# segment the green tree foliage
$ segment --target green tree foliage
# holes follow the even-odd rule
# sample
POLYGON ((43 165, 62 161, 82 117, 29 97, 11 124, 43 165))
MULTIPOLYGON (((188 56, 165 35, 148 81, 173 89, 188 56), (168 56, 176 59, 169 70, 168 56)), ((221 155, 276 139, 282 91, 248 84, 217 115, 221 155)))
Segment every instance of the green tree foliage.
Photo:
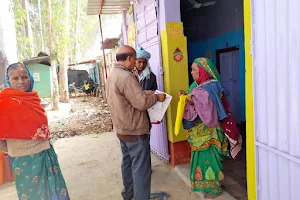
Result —
POLYGON ((30 41, 28 37, 26 36, 25 31, 25 25, 26 13, 22 6, 21 2, 16 0, 11 2, 11 9, 12 9, 14 14, 16 31, 17 41, 17 51, 18 59, 21 60, 28 57, 32 54, 30 46, 30 41))
MULTIPOLYGON (((62 64, 64 57, 64 50, 67 46, 69 54, 69 62, 72 63, 76 62, 76 50, 78 53, 79 57, 77 61, 82 61, 86 60, 85 56, 89 49, 95 47, 95 42, 100 36, 100 32, 98 16, 90 16, 86 15, 87 5, 88 0, 70 0, 69 31, 70 36, 66 35, 65 13, 62 4, 64 0, 52 0, 52 4, 53 20, 52 20, 54 36, 55 48, 58 61, 62 64), (77 2, 79 2, 79 15, 78 38, 76 38, 77 8, 77 2), (78 49, 75 48, 76 40, 78 43, 78 49)), ((49 48, 47 5, 47 1, 40 0, 41 10, 40 9, 41 14, 42 28, 40 25, 40 21, 38 0, 28 0, 29 4, 29 8, 28 11, 33 33, 33 42, 36 53, 43 51, 42 43, 44 43, 44 50, 46 53, 50 53, 49 48), (41 28, 42 30, 42 37, 41 34, 41 28)), ((30 40, 26 37, 25 30, 25 24, 26 14, 22 6, 22 0, 11 0, 11 6, 13 10, 15 19, 15 23, 17 34, 17 41, 18 57, 20 61, 31 57, 30 40)), ((115 18, 115 15, 102 16, 103 25, 104 29, 111 19, 115 18)))

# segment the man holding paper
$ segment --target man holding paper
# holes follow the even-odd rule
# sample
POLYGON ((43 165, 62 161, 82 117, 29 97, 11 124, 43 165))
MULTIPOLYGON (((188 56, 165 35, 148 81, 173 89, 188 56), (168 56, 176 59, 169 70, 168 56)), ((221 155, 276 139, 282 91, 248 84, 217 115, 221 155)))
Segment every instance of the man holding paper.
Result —
POLYGON ((114 127, 115 130, 120 141, 122 153, 122 173, 124 189, 123 188, 122 195, 124 200, 131 200, 133 197, 137 200, 150 200, 151 173, 150 152, 150 145, 148 136, 151 126, 151 124, 147 113, 147 109, 153 106, 157 101, 162 102, 166 99, 166 94, 157 94, 147 95, 142 89, 138 81, 135 77, 132 71, 136 65, 136 52, 132 47, 124 45, 126 46, 121 47, 116 56, 118 63, 114 67, 107 81, 107 99, 114 127))

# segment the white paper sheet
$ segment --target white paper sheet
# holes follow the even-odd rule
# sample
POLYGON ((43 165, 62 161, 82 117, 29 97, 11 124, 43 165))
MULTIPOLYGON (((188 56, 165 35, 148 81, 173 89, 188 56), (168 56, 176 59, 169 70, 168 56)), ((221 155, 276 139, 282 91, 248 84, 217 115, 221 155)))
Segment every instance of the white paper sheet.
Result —
MULTIPOLYGON (((152 106, 152 107, 148 109, 148 113, 150 118, 150 121, 155 123, 157 122, 161 122, 171 101, 173 97, 165 93, 163 94, 166 94, 166 98, 164 102, 158 102, 152 106)), ((162 92, 157 90, 155 93, 155 94, 164 93, 162 92)))

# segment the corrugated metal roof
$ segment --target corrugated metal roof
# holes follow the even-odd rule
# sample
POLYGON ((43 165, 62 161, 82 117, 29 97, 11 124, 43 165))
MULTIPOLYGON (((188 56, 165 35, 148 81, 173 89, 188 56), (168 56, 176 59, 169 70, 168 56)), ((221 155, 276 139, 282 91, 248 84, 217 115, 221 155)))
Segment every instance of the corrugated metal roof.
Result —
POLYGON ((50 56, 42 56, 38 57, 35 57, 24 60, 23 59, 23 63, 26 65, 33 64, 43 64, 45 65, 46 63, 50 65, 51 59, 50 61, 50 56))
POLYGON ((127 10, 130 5, 130 0, 88 0, 87 15, 91 15, 108 14, 117 14, 121 13, 122 10, 127 10), (103 7, 102 5, 103 3, 103 7))

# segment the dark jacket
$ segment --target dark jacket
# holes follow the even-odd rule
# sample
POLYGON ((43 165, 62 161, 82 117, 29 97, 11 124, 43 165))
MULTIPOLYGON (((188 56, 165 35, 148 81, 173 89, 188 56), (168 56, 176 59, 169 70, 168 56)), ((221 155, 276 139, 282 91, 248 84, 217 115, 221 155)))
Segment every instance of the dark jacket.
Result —
POLYGON ((147 79, 145 78, 142 82, 141 80, 140 84, 142 88, 142 90, 150 90, 154 91, 158 89, 157 83, 156 81, 156 77, 154 73, 152 72, 151 71, 150 78, 151 79, 147 79))

